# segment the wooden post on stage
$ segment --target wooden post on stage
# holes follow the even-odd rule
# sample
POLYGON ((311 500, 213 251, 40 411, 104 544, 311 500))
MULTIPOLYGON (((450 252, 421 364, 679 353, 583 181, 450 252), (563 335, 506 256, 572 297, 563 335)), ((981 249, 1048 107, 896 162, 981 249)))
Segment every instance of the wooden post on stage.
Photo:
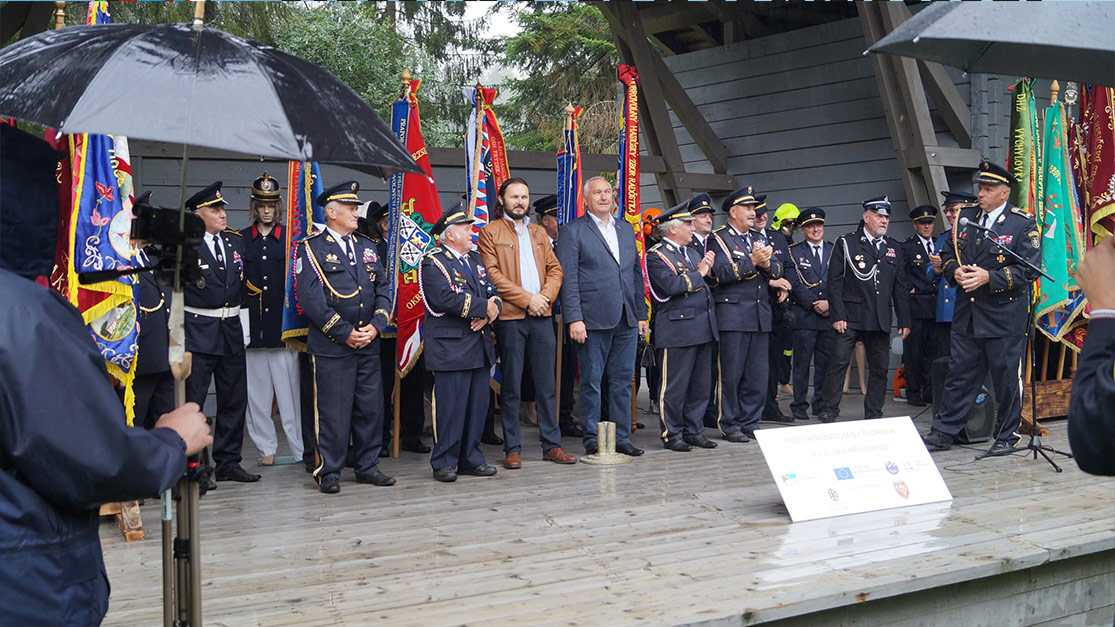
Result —
POLYGON ((1060 354, 1055 379, 1060 380, 1064 380, 1064 370, 1066 359, 1067 346, 1062 341, 1060 344, 1060 354))
POLYGON ((395 368, 393 391, 392 395, 393 415, 392 458, 398 458, 400 454, 400 433, 401 377, 398 368, 395 368))

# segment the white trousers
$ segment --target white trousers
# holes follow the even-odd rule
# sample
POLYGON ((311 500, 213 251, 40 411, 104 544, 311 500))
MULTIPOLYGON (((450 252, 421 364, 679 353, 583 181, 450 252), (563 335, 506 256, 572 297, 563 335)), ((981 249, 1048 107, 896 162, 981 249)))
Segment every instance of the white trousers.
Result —
POLYGON ((248 404, 247 411, 247 428, 249 436, 262 457, 275 454, 278 446, 277 435, 271 413, 272 398, 277 399, 282 426, 293 456, 297 461, 302 460, 303 448, 301 428, 299 372, 297 354, 284 348, 264 348, 246 350, 246 371, 248 404))

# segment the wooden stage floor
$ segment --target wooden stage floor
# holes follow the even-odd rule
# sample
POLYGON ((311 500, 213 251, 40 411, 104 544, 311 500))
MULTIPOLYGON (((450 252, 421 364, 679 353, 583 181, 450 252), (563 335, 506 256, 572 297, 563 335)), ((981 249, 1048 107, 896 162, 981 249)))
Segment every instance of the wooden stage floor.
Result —
MULTIPOLYGON (((452 485, 433 481, 427 457, 407 452, 380 465, 399 480, 391 489, 357 484, 347 470, 338 496, 320 495, 301 465, 264 468, 261 483, 223 484, 201 501, 204 618, 207 625, 515 624, 749 624, 797 616, 1031 568, 1059 560, 1115 550, 1115 480, 1088 476, 1063 457, 1058 475, 1043 461, 1015 456, 971 463, 976 452, 962 448, 933 455, 955 499, 946 503, 792 524, 756 444, 721 444, 717 449, 678 453, 662 449, 655 437, 653 418, 640 411, 647 428, 632 439, 648 453, 620 467, 561 466, 541 461, 534 429, 524 428, 524 467, 489 478, 462 477, 452 485)), ((112 592, 106 625, 155 625, 161 620, 161 560, 157 501, 142 507, 147 540, 127 545, 109 521, 101 527, 112 592)), ((894 616, 918 624, 968 624, 961 607, 953 607, 950 618, 894 616)), ((1064 421, 1052 421, 1046 443, 1067 450, 1064 421)), ((982 624, 1025 624, 1026 603, 1016 609, 982 624)), ((845 396, 843 419, 853 419, 863 396, 845 396)), ((888 398, 885 415, 908 415, 909 407, 888 398)), ((484 447, 491 463, 503 459, 498 447, 484 447)), ((1108 590, 1090 603, 1112 605, 1108 590)), ((580 444, 566 439, 567 451, 580 454, 580 444)), ((1114 580, 1109 572, 1096 579, 1107 587, 1114 580)), ((915 419, 923 432, 930 412, 915 419)), ((255 456, 246 439, 246 459, 255 456)))

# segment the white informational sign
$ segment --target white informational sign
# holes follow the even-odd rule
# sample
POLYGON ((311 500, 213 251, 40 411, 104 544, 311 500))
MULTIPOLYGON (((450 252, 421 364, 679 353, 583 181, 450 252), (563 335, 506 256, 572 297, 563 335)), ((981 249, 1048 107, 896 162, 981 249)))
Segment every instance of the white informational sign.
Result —
POLYGON ((756 438, 793 522, 937 502, 949 501, 953 498, 909 416, 761 430, 756 431, 756 438))

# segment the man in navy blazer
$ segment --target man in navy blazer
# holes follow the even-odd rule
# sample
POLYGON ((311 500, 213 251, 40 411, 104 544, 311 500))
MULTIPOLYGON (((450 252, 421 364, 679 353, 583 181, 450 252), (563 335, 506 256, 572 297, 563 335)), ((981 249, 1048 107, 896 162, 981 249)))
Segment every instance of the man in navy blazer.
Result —
POLYGON ((638 337, 647 333, 648 310, 643 293, 643 277, 633 230, 628 224, 615 217, 614 192, 610 183, 602 177, 594 177, 584 184, 587 213, 562 227, 557 246, 557 257, 564 271, 563 283, 560 295, 564 319, 568 325, 569 337, 575 342, 581 374, 580 411, 586 454, 597 452, 597 426, 601 413, 601 395, 603 390, 609 404, 609 413, 616 425, 616 451, 636 457, 644 452, 630 444, 630 398, 638 337), (608 386, 602 390, 602 378, 606 370, 608 374, 608 386))

